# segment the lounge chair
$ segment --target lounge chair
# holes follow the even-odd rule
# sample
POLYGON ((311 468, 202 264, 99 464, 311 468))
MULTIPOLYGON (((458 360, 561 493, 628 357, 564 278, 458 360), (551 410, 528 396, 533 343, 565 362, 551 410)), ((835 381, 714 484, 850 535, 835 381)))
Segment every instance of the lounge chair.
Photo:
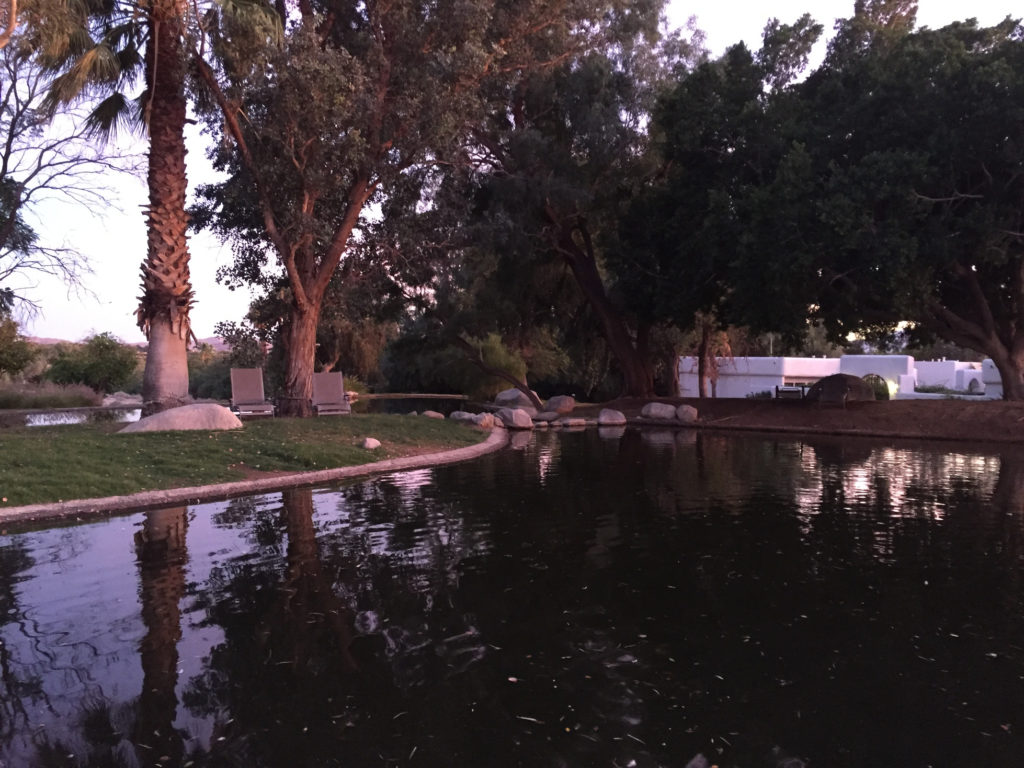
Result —
POLYGON ((346 414, 351 412, 351 407, 349 399, 344 390, 343 376, 341 372, 322 372, 312 374, 312 407, 317 415, 336 414, 346 414))
POLYGON ((239 415, 260 416, 274 416, 274 405, 267 402, 264 394, 263 373, 261 368, 232 368, 230 372, 232 393, 231 402, 232 407, 239 415))

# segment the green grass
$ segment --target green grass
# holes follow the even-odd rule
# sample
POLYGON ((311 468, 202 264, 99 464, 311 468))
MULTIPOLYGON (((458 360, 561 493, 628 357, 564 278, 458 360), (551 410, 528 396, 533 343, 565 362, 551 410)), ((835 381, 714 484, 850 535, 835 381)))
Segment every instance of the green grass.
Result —
POLYGON ((256 472, 302 472, 356 465, 393 457, 466 446, 485 440, 485 433, 454 422, 396 415, 354 415, 313 419, 271 419, 248 421, 242 430, 214 432, 181 432, 116 434, 123 424, 102 424, 2 429, 0 434, 0 508, 25 504, 128 494, 145 490, 156 490, 242 480, 256 472), (371 452, 359 447, 364 437, 375 437, 383 443, 381 448, 371 452))

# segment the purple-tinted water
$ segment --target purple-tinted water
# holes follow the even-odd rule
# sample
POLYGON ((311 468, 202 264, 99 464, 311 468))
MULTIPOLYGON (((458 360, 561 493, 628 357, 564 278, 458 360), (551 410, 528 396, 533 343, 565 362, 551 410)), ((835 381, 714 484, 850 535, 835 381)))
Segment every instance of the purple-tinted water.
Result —
POLYGON ((684 766, 699 752, 719 766, 772 766, 789 755, 816 766, 1024 766, 1024 459, 1019 455, 821 439, 800 441, 673 432, 586 432, 535 435, 526 444, 468 464, 391 475, 345 486, 288 492, 137 514, 69 527, 6 533, 0 541, 0 758, 5 766, 370 766, 684 766))

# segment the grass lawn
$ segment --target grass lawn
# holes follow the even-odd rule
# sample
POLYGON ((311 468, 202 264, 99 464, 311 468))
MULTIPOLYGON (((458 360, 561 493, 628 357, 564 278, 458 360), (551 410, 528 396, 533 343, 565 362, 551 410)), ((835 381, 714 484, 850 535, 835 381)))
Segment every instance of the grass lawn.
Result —
POLYGON ((211 432, 192 431, 117 435, 123 424, 102 424, 0 429, 0 507, 127 494, 136 492, 235 481, 273 473, 310 471, 362 464, 389 458, 462 447, 486 440, 486 433, 458 423, 403 415, 356 415, 303 419, 276 418, 248 421, 242 430, 211 432), (359 447, 365 436, 381 440, 381 448, 371 451, 359 447))

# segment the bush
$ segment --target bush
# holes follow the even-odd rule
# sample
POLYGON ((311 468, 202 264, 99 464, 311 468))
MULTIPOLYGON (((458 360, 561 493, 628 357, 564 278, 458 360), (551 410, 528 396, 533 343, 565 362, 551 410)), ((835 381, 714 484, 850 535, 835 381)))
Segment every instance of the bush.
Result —
POLYGON ((30 409, 98 406, 103 399, 94 391, 85 385, 61 385, 45 382, 38 384, 16 383, 0 384, 0 409, 30 409))
POLYGON ((190 395, 194 398, 199 399, 229 400, 231 396, 230 371, 232 365, 228 354, 214 351, 204 344, 200 349, 189 353, 188 358, 190 395))
POLYGON ((134 348, 123 344, 107 332, 92 337, 80 345, 70 345, 61 347, 45 375, 47 379, 59 384, 83 384, 98 391, 107 393, 119 390, 129 390, 135 388, 138 382, 139 355, 134 348))

